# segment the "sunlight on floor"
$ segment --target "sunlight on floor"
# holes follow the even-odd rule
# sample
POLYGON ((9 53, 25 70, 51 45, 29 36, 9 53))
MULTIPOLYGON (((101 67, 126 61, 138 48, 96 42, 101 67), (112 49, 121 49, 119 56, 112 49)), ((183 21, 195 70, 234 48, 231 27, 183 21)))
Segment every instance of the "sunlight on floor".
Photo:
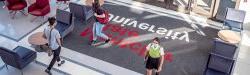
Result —
POLYGON ((152 14, 150 15, 144 16, 143 19, 149 19, 159 17, 162 15, 152 14))
POLYGON ((202 6, 206 7, 204 6, 208 7, 209 5, 205 2, 202 0, 197 0, 198 5, 202 6))
POLYGON ((188 2, 188 0, 186 0, 182 1, 184 0, 179 1, 181 0, 176 0, 177 3, 181 5, 179 6, 187 6, 188 2))
POLYGON ((240 42, 242 42, 242 44, 240 45, 246 46, 250 46, 250 41, 249 43, 250 39, 250 37, 246 34, 248 33, 243 33, 242 36, 242 40, 245 40, 240 42))
MULTIPOLYGON (((136 7, 131 8, 129 9, 130 11, 135 13, 137 14, 141 14, 145 11, 144 10, 143 8, 136 7), (139 9, 139 10, 138 11, 138 9, 139 9)), ((142 6, 141 3, 134 3, 136 2, 132 3, 132 6, 140 6, 141 7, 142 6)))
MULTIPOLYGON (((192 26, 193 28, 197 33, 201 35, 206 36, 206 34, 196 25, 198 24, 196 24, 192 21, 190 17, 183 14, 181 15, 183 19, 187 22, 191 24, 191 28, 192 26)), ((207 27, 203 25, 202 27, 207 27)))
POLYGON ((155 37, 159 37, 160 38, 164 37, 164 35, 159 35, 156 33, 153 33, 149 34, 140 35, 137 37, 130 37, 126 38, 123 40, 122 41, 122 42, 117 45, 125 45, 133 43, 141 42, 151 40, 155 37), (129 41, 129 42, 128 43, 128 41, 129 41))
POLYGON ((206 35, 196 24, 192 23, 191 26, 192 27, 193 27, 196 32, 201 35, 206 36, 206 35))

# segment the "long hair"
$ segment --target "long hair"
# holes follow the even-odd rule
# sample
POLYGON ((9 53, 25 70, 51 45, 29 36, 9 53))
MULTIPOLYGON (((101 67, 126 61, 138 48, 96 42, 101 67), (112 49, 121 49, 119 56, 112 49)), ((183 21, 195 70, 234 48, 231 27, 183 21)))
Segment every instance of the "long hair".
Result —
POLYGON ((94 12, 97 12, 100 7, 99 0, 94 0, 93 6, 94 12))

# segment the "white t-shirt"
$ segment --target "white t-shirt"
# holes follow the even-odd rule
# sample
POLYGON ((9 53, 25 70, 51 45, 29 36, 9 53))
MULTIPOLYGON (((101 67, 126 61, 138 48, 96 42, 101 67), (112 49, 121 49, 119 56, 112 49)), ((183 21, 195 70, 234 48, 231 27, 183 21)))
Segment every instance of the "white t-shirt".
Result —
POLYGON ((44 30, 44 32, 49 44, 49 47, 53 50, 57 50, 55 49, 59 48, 59 43, 58 45, 57 39, 60 39, 61 37, 59 33, 59 31, 54 28, 53 27, 52 32, 51 29, 51 27, 50 26, 46 26, 44 30), (50 30, 51 32, 51 36, 50 34, 50 30), (51 39, 48 38, 52 37, 51 38, 51 39))
POLYGON ((161 56, 165 54, 164 52, 164 48, 159 45, 160 44, 151 43, 147 45, 149 46, 146 47, 147 51, 149 51, 151 47, 156 48, 160 47, 160 54, 161 56))

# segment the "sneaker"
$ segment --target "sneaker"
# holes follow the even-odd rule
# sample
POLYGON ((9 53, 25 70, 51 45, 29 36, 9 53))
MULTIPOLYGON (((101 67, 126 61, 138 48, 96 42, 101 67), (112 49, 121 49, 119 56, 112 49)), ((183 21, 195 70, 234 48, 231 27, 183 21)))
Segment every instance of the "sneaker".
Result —
POLYGON ((97 40, 92 40, 91 43, 92 46, 93 44, 97 43, 97 40))
POLYGON ((110 40, 110 39, 108 39, 104 41, 106 42, 104 43, 108 43, 110 40))
POLYGON ((47 69, 44 71, 50 75, 52 75, 52 72, 51 74, 50 70, 47 69))
POLYGON ((64 61, 66 60, 62 60, 58 65, 59 67, 66 62, 64 61))

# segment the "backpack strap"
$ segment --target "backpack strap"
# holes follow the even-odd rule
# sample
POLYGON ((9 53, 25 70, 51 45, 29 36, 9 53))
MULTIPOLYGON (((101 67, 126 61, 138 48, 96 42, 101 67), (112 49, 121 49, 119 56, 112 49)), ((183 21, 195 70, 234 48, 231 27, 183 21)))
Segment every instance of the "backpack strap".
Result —
POLYGON ((49 36, 49 41, 48 45, 50 46, 51 42, 51 35, 53 28, 51 28, 49 36))

